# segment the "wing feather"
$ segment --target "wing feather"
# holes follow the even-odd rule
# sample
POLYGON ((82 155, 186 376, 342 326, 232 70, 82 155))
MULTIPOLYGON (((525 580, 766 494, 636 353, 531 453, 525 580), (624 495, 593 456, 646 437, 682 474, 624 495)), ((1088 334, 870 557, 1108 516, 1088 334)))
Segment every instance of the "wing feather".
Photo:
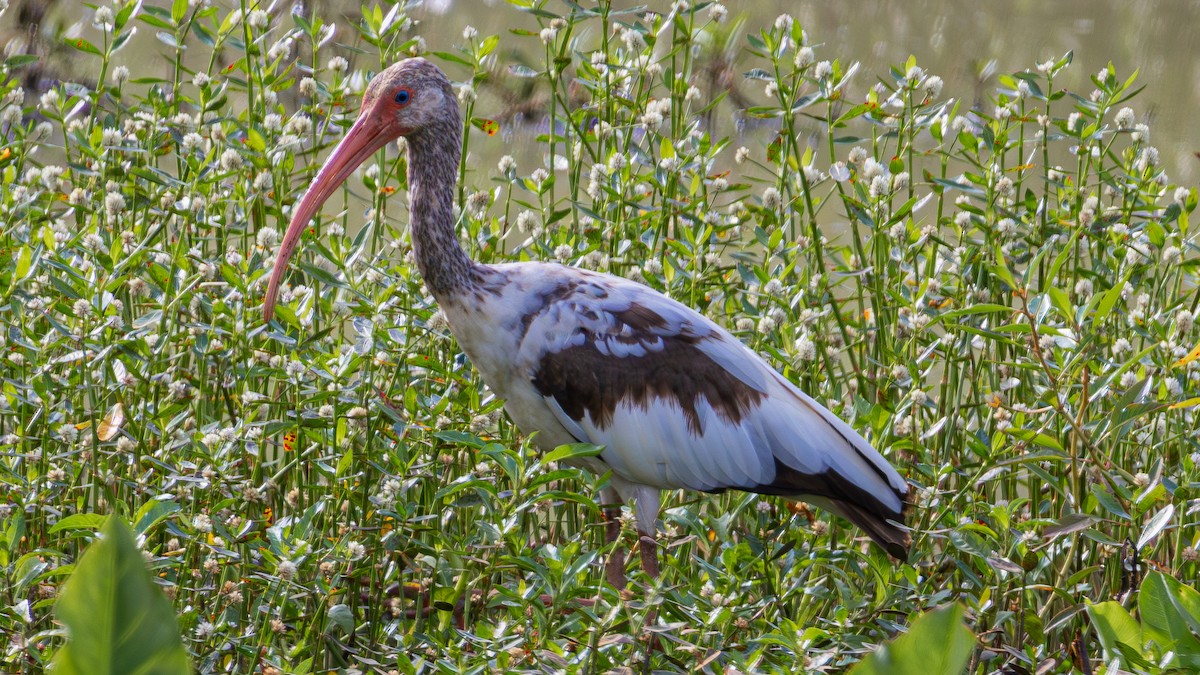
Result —
POLYGON ((520 350, 534 386, 563 427, 578 440, 606 446, 601 458, 619 478, 629 484, 716 492, 731 489, 814 499, 863 527, 878 542, 900 558, 910 542, 906 531, 888 521, 903 523, 908 487, 904 480, 872 446, 850 426, 790 383, 731 335, 697 313, 643 286, 607 277, 580 277, 589 281, 578 283, 573 293, 556 294, 553 303, 531 319, 520 350))

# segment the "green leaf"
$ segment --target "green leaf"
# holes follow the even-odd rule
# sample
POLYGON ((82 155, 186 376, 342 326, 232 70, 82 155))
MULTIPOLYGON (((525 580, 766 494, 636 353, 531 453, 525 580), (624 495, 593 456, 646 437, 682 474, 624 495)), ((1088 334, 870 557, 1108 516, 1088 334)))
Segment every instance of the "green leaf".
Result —
POLYGON ((180 510, 180 505, 174 501, 155 499, 147 502, 139 509, 135 516, 135 524, 134 531, 139 535, 145 534, 150 528, 168 516, 180 510))
POLYGON ((1139 590, 1138 607, 1146 637, 1151 637, 1164 649, 1200 658, 1200 640, 1195 632, 1200 626, 1200 593, 1182 584, 1175 579, 1156 571, 1148 574, 1139 590))
POLYGON ((156 586, 146 568, 128 527, 121 518, 111 517, 103 528, 102 537, 89 546, 65 586, 56 604, 56 614, 68 630, 68 642, 54 658, 54 672, 60 675, 120 675, 134 673, 141 675, 187 675, 191 672, 187 656, 181 641, 174 611, 166 597, 156 586))
POLYGON ((1087 611, 1096 630, 1103 650, 1106 661, 1121 657, 1126 652, 1118 646, 1123 645, 1145 658, 1141 627, 1117 601, 1108 601, 1103 603, 1088 606, 1087 611))
POLYGON ((963 622, 964 611, 960 605, 953 605, 926 613, 913 622, 908 632, 871 654, 851 670, 852 675, 962 675, 975 646, 975 637, 963 622))
POLYGON ((546 454, 542 459, 543 463, 547 464, 551 462, 560 462, 578 457, 590 457, 600 455, 603 451, 605 446, 582 443, 560 445, 552 451, 546 454))
POLYGON ((1162 530, 1171 522, 1175 509, 1173 504, 1169 504, 1156 514, 1147 525, 1139 537, 1136 547, 1140 550, 1155 539, 1162 530))
POLYGON ((55 533, 60 531, 81 530, 99 530, 108 518, 108 516, 99 514, 89 513, 83 513, 81 514, 74 514, 66 517, 56 523, 49 529, 49 533, 55 533))

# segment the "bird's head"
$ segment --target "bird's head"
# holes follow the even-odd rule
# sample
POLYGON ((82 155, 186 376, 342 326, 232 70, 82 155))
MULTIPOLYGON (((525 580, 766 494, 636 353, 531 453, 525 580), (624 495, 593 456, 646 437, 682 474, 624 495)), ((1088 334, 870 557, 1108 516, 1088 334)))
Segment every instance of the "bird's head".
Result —
POLYGON ((279 247, 263 306, 264 319, 269 321, 273 314, 280 284, 289 259, 299 241, 304 229, 323 204, 357 168, 377 151, 399 137, 416 135, 448 119, 458 124, 457 101, 448 79, 437 66, 422 58, 410 58, 392 65, 374 77, 365 91, 358 117, 350 129, 331 154, 302 198, 294 208, 292 217, 279 247))

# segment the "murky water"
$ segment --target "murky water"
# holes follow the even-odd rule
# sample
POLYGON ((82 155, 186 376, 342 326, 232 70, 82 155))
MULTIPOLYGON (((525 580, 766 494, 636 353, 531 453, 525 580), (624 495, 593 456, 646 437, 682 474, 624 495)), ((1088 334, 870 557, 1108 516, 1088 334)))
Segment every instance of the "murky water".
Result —
MULTIPOLYGON (((745 13, 747 31, 768 25, 785 10, 799 20, 818 46, 818 57, 863 62, 856 86, 860 93, 889 67, 915 55, 925 70, 945 78, 944 94, 986 106, 996 75, 1032 67, 1036 63, 1074 51, 1074 63, 1058 81, 1085 95, 1093 88, 1089 77, 1111 61, 1122 78, 1138 69, 1145 91, 1132 103, 1140 119, 1152 125, 1152 141, 1159 149, 1172 182, 1193 185, 1200 176, 1200 75, 1200 0, 1018 0, 987 3, 962 0, 854 0, 802 3, 781 1, 728 0, 731 17, 745 13)), ((470 23, 485 33, 506 33, 509 28, 537 28, 533 17, 501 1, 430 0, 412 10, 431 49, 443 49, 460 40, 462 27, 470 23)), ((23 8, 55 5, 39 20, 46 25, 90 19, 91 10, 76 0, 11 0, 12 7, 0 21, 0 35, 6 41, 29 28, 17 26, 23 8)), ((320 16, 353 18, 361 6, 358 0, 314 0, 313 8, 320 16)), ((119 55, 125 61, 144 59, 164 49, 144 26, 140 41, 119 55)), ((502 43, 501 59, 512 59, 511 50, 532 49, 536 40, 507 36, 502 43)), ((485 160, 513 150, 498 142, 495 149, 480 148, 485 160)), ((274 2, 276 14, 288 10, 289 2, 274 2)), ((351 30, 343 29, 337 38, 351 41, 351 30)), ((667 2, 649 2, 651 8, 666 9, 667 2)), ((67 61, 62 76, 71 77, 71 63, 67 61)), ((169 4, 163 0, 148 0, 148 4, 169 4)), ((236 0, 217 0, 231 6, 236 0)))

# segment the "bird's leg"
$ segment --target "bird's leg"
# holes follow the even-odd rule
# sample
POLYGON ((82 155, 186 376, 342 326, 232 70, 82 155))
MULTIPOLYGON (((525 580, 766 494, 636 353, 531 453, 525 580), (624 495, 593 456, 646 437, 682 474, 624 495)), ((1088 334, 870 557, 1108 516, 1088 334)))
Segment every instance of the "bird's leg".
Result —
POLYGON ((638 531, 639 539, 639 549, 641 561, 643 569, 650 578, 655 579, 659 578, 660 572, 657 556, 657 545, 655 537, 652 533, 647 533, 639 529, 638 531))
POLYGON ((626 586, 625 563, 625 550, 617 543, 621 533, 621 509, 617 507, 607 507, 603 508, 605 520, 605 541, 612 546, 606 565, 606 576, 610 584, 619 591, 624 590, 626 586))

